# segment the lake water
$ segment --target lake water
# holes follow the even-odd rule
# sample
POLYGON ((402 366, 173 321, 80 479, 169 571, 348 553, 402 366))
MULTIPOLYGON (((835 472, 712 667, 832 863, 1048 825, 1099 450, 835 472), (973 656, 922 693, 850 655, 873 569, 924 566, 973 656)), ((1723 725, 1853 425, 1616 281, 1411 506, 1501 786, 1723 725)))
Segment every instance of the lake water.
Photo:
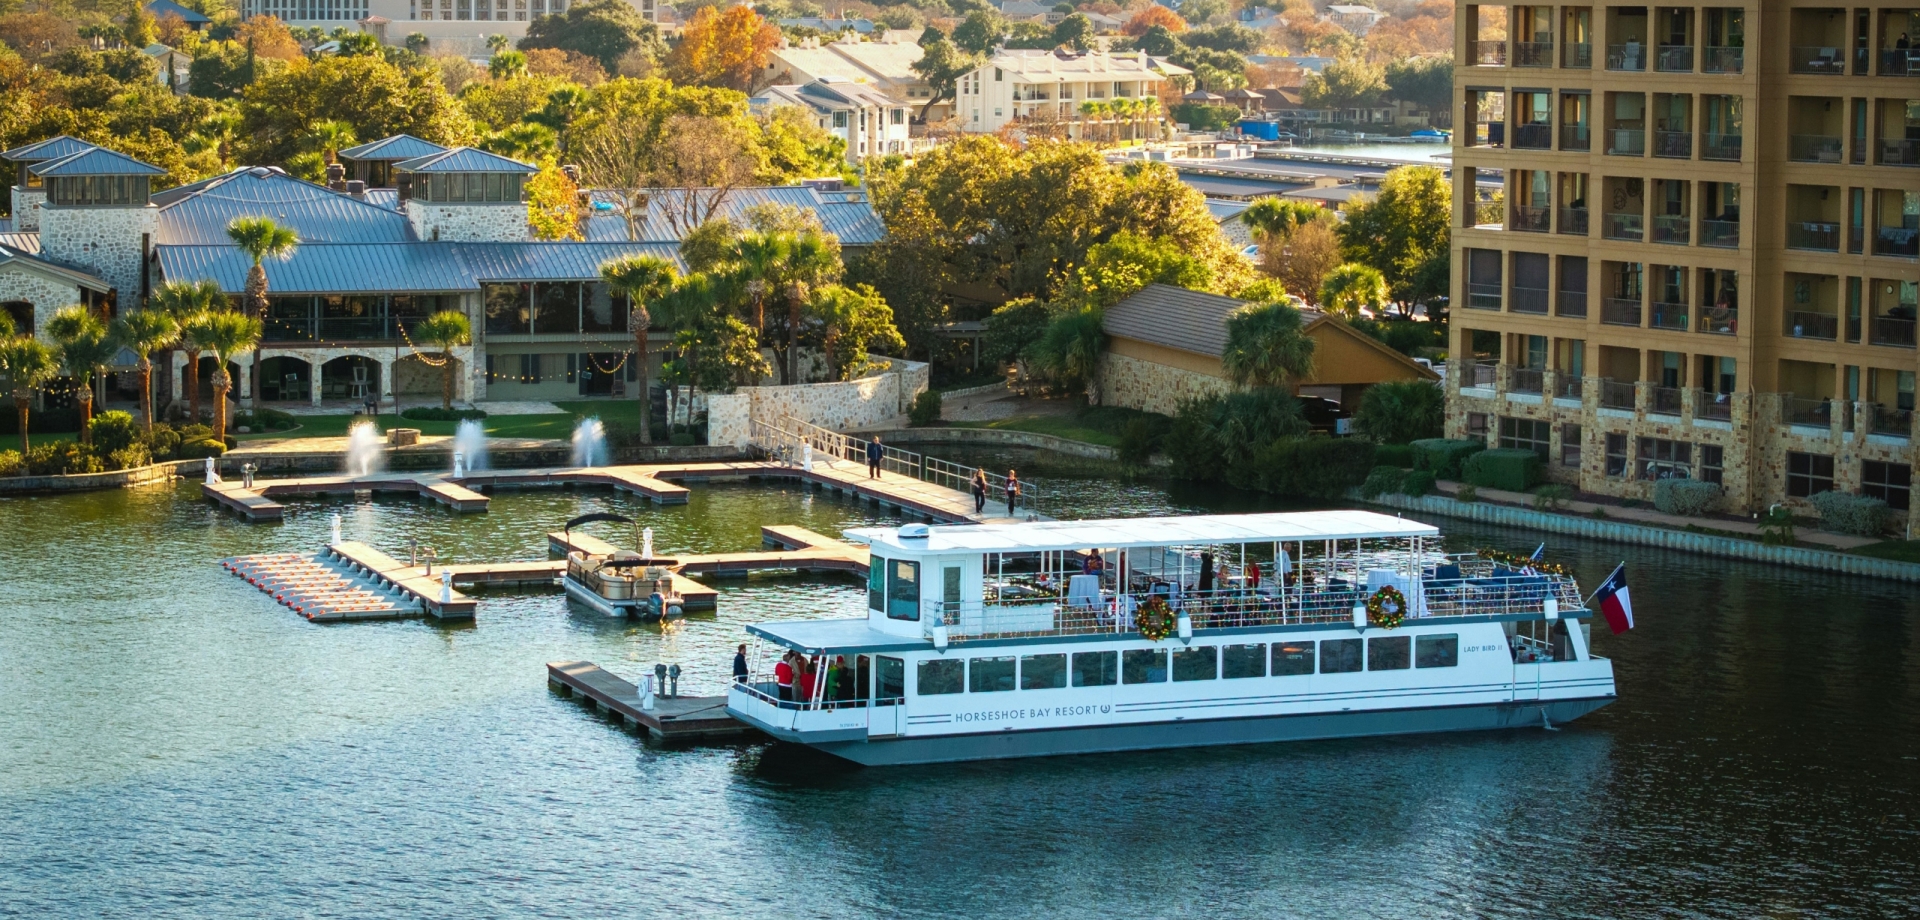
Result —
MULTIPOLYGON (((1920 915, 1920 601, 1911 587, 1555 538, 1548 550, 1591 585, 1626 558, 1642 627, 1620 638, 1596 631, 1596 652, 1616 660, 1621 701, 1561 730, 1364 740, 865 771, 801 749, 758 743, 676 749, 649 744, 545 689, 544 662, 588 658, 630 677, 670 659, 712 687, 745 621, 858 612, 864 599, 853 582, 769 578, 724 582, 719 613, 668 630, 606 621, 548 593, 486 593, 474 625, 410 621, 313 626, 215 564, 233 554, 318 548, 337 509, 348 535, 404 556, 409 536, 457 561, 543 558, 545 531, 588 509, 637 513, 668 552, 754 549, 761 523, 796 523, 825 533, 878 519, 870 509, 771 485, 696 487, 689 505, 657 509, 604 491, 498 493, 489 514, 464 517, 408 501, 292 502, 284 525, 245 525, 197 501, 193 486, 0 501, 0 915, 38 917, 867 917, 1884 917, 1920 915)), ((1053 482, 1078 515, 1257 508, 1247 496, 1148 484, 1053 482)), ((1531 550, 1538 538, 1441 522, 1455 546, 1531 550)))

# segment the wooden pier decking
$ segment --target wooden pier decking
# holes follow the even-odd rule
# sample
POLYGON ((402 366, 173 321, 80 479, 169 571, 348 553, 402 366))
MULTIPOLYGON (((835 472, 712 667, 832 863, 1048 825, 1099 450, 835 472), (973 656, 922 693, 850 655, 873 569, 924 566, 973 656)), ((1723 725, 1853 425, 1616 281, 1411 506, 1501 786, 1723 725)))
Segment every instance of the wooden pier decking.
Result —
POLYGON ((734 736, 751 733, 755 730, 726 713, 726 697, 655 697, 655 707, 650 710, 641 708, 641 694, 637 686, 606 671, 589 661, 550 662, 547 666, 549 686, 557 691, 586 702, 597 710, 617 716, 623 724, 643 728, 655 740, 698 739, 734 736))

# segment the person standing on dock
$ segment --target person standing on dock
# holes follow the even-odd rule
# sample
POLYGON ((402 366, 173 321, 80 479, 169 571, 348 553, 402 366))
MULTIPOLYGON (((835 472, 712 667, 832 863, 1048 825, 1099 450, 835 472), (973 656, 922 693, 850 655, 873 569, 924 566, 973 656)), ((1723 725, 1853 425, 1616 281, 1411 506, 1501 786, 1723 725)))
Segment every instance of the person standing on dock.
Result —
POLYGON ((741 684, 746 684, 749 672, 746 654, 747 648, 746 644, 739 644, 733 660, 732 669, 735 682, 741 684))
POLYGON ((971 482, 971 489, 974 500, 976 515, 984 512, 989 486, 984 470, 976 469, 971 482))
POLYGON ((870 479, 880 478, 880 465, 885 451, 880 437, 876 435, 867 445, 866 453, 870 479))
POLYGON ((1015 516, 1016 503, 1021 491, 1021 484, 1017 476, 1017 471, 1010 468, 1005 487, 1005 492, 1007 507, 1007 515, 1011 517, 1015 516))
POLYGON ((793 653, 789 652, 782 656, 775 668, 775 675, 779 700, 783 702, 792 702, 795 673, 794 667, 792 663, 793 653))

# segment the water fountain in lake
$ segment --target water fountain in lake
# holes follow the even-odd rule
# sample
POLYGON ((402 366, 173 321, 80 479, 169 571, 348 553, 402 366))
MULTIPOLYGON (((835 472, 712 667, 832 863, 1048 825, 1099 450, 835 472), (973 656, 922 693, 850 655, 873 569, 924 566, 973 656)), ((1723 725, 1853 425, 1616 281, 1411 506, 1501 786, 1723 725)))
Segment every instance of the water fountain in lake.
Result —
POLYGON ((385 440, 377 426, 369 421, 362 421, 352 426, 349 433, 346 454, 346 471, 349 476, 368 476, 385 468, 385 440))
POLYGON ((606 465, 610 459, 610 454, 603 424, 598 418, 585 418, 578 422, 571 439, 572 447, 571 460, 574 467, 592 467, 606 465))
POLYGON ((482 423, 476 420, 469 419, 459 422, 452 443, 454 462, 454 476, 460 476, 467 472, 488 469, 488 439, 482 423))

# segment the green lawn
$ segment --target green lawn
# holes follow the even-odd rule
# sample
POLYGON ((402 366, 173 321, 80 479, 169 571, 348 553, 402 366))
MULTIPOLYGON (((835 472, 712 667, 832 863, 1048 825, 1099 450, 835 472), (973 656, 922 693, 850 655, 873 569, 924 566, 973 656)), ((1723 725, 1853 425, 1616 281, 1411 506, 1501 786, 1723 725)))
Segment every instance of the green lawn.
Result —
POLYGON ((1903 562, 1920 562, 1920 540, 1890 540, 1857 548, 1854 552, 1862 555, 1903 562))
POLYGON ((1088 427, 1071 416, 1016 416, 1010 418, 986 422, 950 422, 951 427, 1026 431, 1111 447, 1118 447, 1119 437, 1115 434, 1088 427))

